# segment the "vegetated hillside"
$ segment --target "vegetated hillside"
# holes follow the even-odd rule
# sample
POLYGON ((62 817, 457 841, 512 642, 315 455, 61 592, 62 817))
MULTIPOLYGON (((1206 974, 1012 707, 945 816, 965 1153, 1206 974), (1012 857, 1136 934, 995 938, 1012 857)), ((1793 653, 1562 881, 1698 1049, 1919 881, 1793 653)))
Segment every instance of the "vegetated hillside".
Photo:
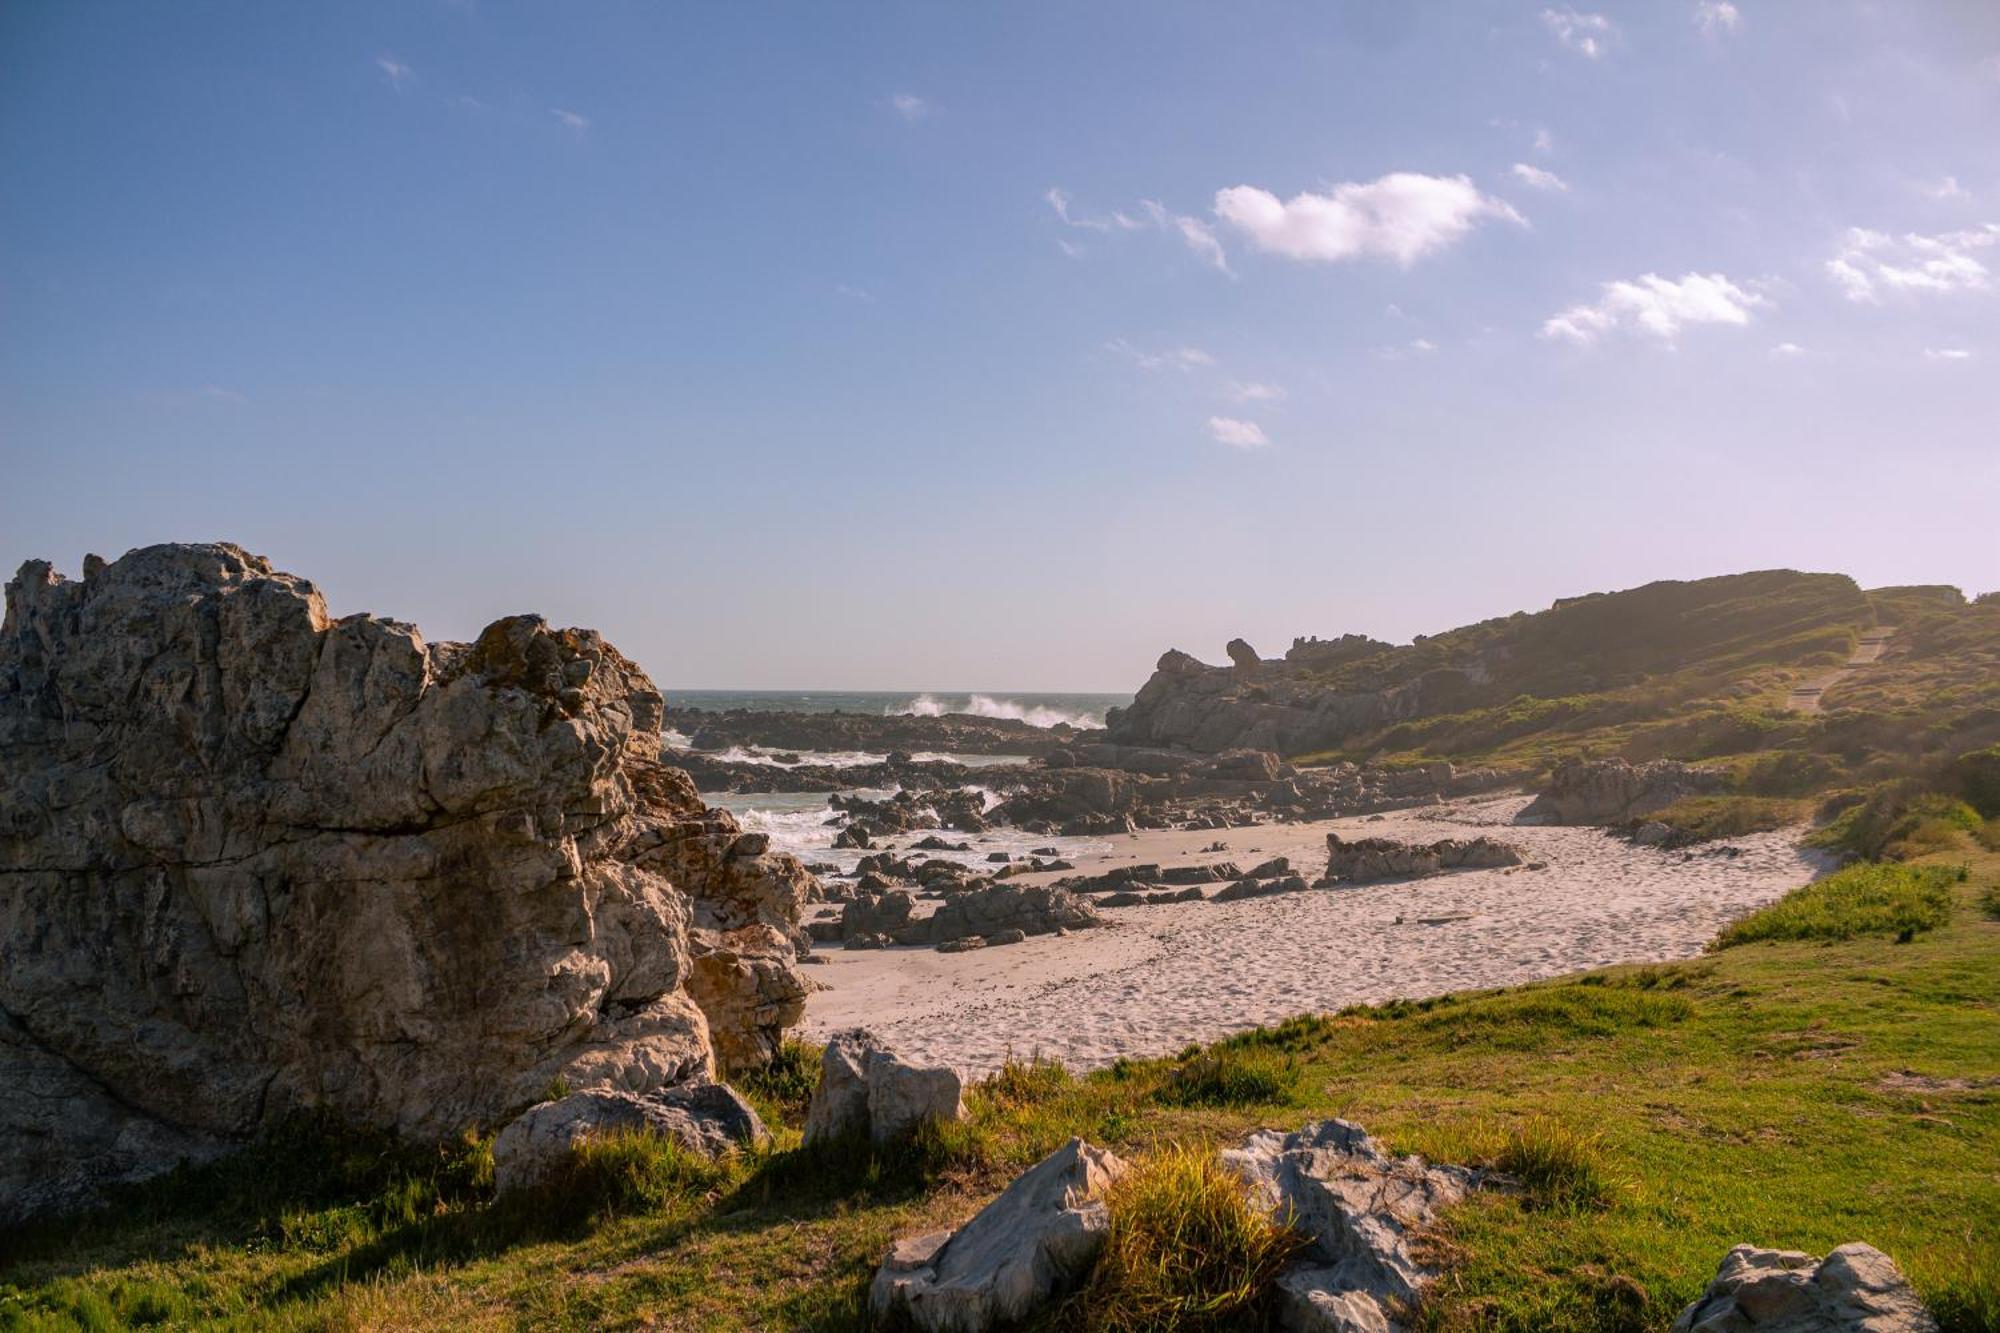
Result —
POLYGON ((1542 766, 1573 752, 1740 762, 1753 788, 1796 793, 1839 782, 1920 772, 2000 738, 2000 598, 1971 601, 1946 586, 1863 590, 1845 575, 1764 571, 1564 599, 1543 613, 1518 613, 1396 646, 1357 636, 1296 642, 1283 661, 1215 669, 1171 653, 1131 707, 1112 717, 1113 738, 1127 743, 1183 745, 1206 750, 1253 744, 1305 760, 1461 760, 1542 766), (1817 714, 1794 711, 1786 701, 1790 687, 1825 677, 1846 662, 1864 631, 1895 629, 1883 658, 1832 683, 1817 714))

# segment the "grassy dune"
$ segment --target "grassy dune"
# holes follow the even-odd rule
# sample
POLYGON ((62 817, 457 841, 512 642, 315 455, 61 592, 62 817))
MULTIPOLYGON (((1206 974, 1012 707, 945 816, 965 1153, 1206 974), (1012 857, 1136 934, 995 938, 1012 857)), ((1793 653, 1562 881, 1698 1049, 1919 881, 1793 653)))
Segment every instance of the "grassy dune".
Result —
POLYGON ((1454 1213, 1437 1244, 1452 1264, 1422 1319, 1427 1329, 1664 1329, 1740 1240, 1816 1251, 1861 1238, 1892 1254, 1950 1330, 2000 1329, 2000 871, 2000 857, 1966 838, 1905 886, 1872 881, 1845 895, 1810 889, 1774 912, 1821 928, 1737 930, 1763 936, 1679 965, 1618 967, 1535 985, 1305 1018, 1166 1060, 1125 1064, 1084 1077, 1025 1059, 969 1092, 973 1118, 879 1158, 859 1149, 810 1156, 795 1146, 813 1071, 807 1050, 752 1088, 780 1135, 777 1150, 716 1169, 629 1144, 610 1146, 553 1196, 507 1207, 486 1202, 490 1164, 478 1140, 422 1152, 316 1131, 140 1190, 98 1219, 0 1239, 0 1328, 100 1328, 147 1324, 298 1328, 457 1327, 860 1328, 867 1278, 892 1235, 963 1219, 1024 1166, 1076 1133, 1155 1167, 1121 1212, 1121 1257, 1051 1327, 1132 1327, 1131 1303, 1188 1299, 1146 1255, 1162 1206, 1188 1209, 1223 1286, 1268 1263, 1271 1242, 1217 1202, 1180 1148, 1332 1114, 1357 1120, 1401 1150, 1501 1165, 1529 1181, 1523 1194, 1481 1197, 1454 1213), (1922 926, 1869 907, 1906 889, 1925 914, 1922 926))

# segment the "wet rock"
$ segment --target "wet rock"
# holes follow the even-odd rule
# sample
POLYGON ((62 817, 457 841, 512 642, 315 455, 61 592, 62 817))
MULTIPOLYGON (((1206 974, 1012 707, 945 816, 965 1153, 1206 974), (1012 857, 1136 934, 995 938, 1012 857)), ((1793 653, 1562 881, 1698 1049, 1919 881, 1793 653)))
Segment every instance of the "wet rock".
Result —
POLYGON ((1102 1249, 1110 1218, 1100 1195, 1126 1169, 1124 1163, 1107 1151, 1074 1139, 1026 1172, 957 1231, 932 1233, 898 1242, 879 1269, 870 1290, 871 1313, 880 1323, 903 1319, 926 1333, 979 1333, 1024 1321, 1081 1282, 1102 1249))

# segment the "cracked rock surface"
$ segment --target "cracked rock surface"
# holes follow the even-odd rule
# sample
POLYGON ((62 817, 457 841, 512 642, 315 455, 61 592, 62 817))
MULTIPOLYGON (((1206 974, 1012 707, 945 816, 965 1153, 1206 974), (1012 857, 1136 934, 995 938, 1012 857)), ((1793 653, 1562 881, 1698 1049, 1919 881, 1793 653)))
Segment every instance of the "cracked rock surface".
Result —
POLYGON ((761 1064, 802 1012, 807 987, 794 965, 810 874, 704 807, 685 775, 658 763, 662 698, 644 673, 592 630, 554 630, 532 615, 495 621, 473 644, 427 643, 412 625, 365 615, 333 619, 316 587, 233 545, 145 547, 109 564, 91 557, 79 582, 31 560, 8 586, 0 646, 0 1223, 87 1202, 99 1188, 219 1151, 308 1106, 420 1136, 500 1124, 543 1097, 550 1084, 640 1093, 761 1064))

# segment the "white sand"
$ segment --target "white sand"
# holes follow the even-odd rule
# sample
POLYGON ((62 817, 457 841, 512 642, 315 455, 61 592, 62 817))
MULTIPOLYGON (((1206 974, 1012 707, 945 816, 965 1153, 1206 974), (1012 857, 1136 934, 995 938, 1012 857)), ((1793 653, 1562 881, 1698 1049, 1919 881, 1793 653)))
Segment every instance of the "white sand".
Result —
POLYGON ((1217 831, 1144 833, 1112 839, 1113 850, 1078 866, 1086 873, 1137 860, 1171 865, 1228 859, 1245 869, 1268 855, 1288 854, 1309 880, 1324 870, 1326 832, 1427 841, 1491 831, 1548 868, 1460 872, 1412 882, 1295 893, 1231 903, 1187 903, 1106 910, 1114 926, 956 954, 909 948, 847 952, 833 946, 807 975, 829 987, 809 1000, 804 1033, 815 1040, 846 1026, 867 1025, 903 1054, 980 1073, 1037 1052, 1083 1070, 1126 1056, 1150 1057, 1300 1013, 1332 1011, 1349 1004, 1512 984, 1623 961, 1653 961, 1693 956, 1727 922, 1809 880, 1824 865, 1798 845, 1798 830, 1735 839, 1736 857, 1698 847, 1693 855, 1638 848, 1595 829, 1510 826, 1525 795, 1387 815, 1217 831), (1230 844, 1226 853, 1203 855, 1198 849, 1217 838, 1230 844), (1419 920, 1458 914, 1470 919, 1427 925, 1419 920))

